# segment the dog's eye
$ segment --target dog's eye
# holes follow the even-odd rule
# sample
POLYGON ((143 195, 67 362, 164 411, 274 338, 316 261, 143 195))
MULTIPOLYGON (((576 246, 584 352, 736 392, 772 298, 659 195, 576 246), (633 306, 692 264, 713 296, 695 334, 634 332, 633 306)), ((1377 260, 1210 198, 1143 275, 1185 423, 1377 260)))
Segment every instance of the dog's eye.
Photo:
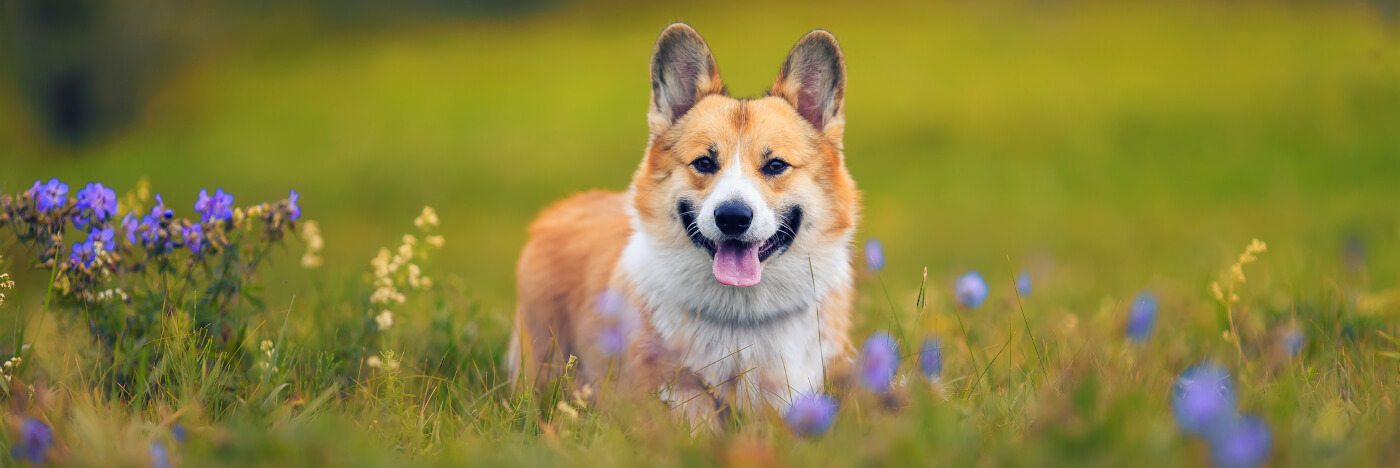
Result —
POLYGON ((690 165, 703 174, 710 174, 716 172, 717 166, 713 158, 709 156, 701 156, 693 161, 690 165))
POLYGON ((770 160, 763 166, 762 171, 768 175, 777 175, 782 173, 787 170, 790 166, 789 164, 781 159, 775 159, 770 160))

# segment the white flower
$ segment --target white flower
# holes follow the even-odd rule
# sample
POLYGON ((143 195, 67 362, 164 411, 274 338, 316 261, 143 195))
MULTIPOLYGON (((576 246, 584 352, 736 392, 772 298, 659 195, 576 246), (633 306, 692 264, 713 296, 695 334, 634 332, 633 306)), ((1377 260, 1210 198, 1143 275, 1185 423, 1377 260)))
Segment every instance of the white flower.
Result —
POLYGON ((395 357, 393 353, 389 352, 383 359, 378 355, 374 355, 367 358, 366 357, 365 364, 372 368, 386 368, 390 370, 398 369, 399 365, 399 361, 395 357))
POLYGON ((392 311, 385 309, 380 314, 375 317, 379 330, 386 330, 392 327, 393 323, 394 323, 392 311))
POLYGON ((414 224, 421 229, 426 230, 427 227, 432 226, 438 226, 439 221, 434 209, 429 206, 425 206, 420 216, 414 220, 414 224))
POLYGON ((431 286, 432 282, 431 279, 421 274, 421 269, 415 264, 408 264, 408 270, 409 274, 408 281, 411 286, 418 289, 425 289, 431 286))
POLYGON ((301 237, 306 243, 306 251, 301 261, 302 266, 307 269, 321 267, 322 261, 320 254, 323 247, 323 241, 319 228, 319 224, 313 220, 309 220, 302 224, 302 230, 301 237))

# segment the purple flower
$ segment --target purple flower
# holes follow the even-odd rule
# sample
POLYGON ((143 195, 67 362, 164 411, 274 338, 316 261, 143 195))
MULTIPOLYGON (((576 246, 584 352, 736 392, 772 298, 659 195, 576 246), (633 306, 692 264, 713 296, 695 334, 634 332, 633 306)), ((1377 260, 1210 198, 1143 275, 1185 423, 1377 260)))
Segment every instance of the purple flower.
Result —
POLYGON ((171 433, 177 443, 182 443, 186 440, 187 434, 186 427, 179 423, 175 423, 171 429, 171 433))
POLYGON ((171 465, 167 451, 161 442, 157 440, 151 442, 149 449, 149 453, 151 460, 152 468, 170 468, 171 465))
POLYGON ((970 309, 977 309, 986 300, 989 291, 987 283, 978 271, 970 271, 957 279, 954 284, 955 296, 958 302, 970 309))
POLYGON ((1260 465, 1269 458, 1272 447, 1272 438, 1270 428, 1256 416, 1250 415, 1239 419, 1211 440, 1212 460, 1215 466, 1223 468, 1252 468, 1260 465))
POLYGON ((156 194, 155 197, 157 204, 152 207, 150 217, 156 220, 173 218, 173 211, 167 208, 161 194, 156 194))
POLYGON ((294 221, 298 220, 301 215, 301 209, 298 203, 299 197, 299 193, 291 189, 288 200, 288 208, 290 219, 294 221))
POLYGON ((35 199, 37 207, 40 212, 46 212, 62 206, 66 203, 66 196, 69 190, 69 186, 61 182, 56 178, 52 178, 47 183, 43 183, 36 181, 33 186, 27 193, 35 199))
POLYGON ((34 418, 27 418, 22 422, 19 440, 11 447, 11 456, 17 460, 28 460, 33 466, 43 465, 49 450, 53 444, 53 431, 46 423, 34 418))
POLYGON ((1028 272, 1022 271, 1016 277, 1015 283, 1018 294, 1022 296, 1027 296, 1031 294, 1032 288, 1031 278, 1028 272))
POLYGON ((863 346, 858 366, 860 382, 867 388, 876 392, 886 392, 890 387, 899 363, 898 347, 893 338, 887 333, 879 332, 871 335, 863 346))
POLYGON ((609 288, 600 292, 594 301, 598 311, 602 316, 615 318, 621 316, 626 306, 625 298, 619 291, 609 288))
POLYGON ((134 212, 130 212, 125 215, 120 224, 120 227, 128 243, 135 245, 137 244, 137 235, 140 228, 140 222, 136 217, 134 212))
POLYGON ((90 266, 95 258, 95 248, 91 240, 86 241, 74 244, 70 253, 69 260, 75 264, 79 264, 86 267, 90 266))
POLYGON ((97 251, 97 243, 102 243, 103 250, 107 250, 112 244, 114 233, 111 228, 106 228, 102 229, 94 229, 89 232, 87 239, 83 242, 74 245, 69 258, 72 262, 80 264, 85 267, 90 267, 95 259, 97 251))
POLYGON ((192 224, 182 230, 182 234, 184 242, 190 249, 193 253, 198 253, 202 250, 204 236, 203 233, 203 228, 201 224, 192 224))
POLYGON ((1299 354, 1305 344, 1305 335, 1299 330, 1294 329, 1289 331, 1284 337, 1282 342, 1285 352, 1290 356, 1295 356, 1299 354))
POLYGON ((89 232, 88 239, 90 241, 102 242, 104 250, 110 250, 110 246, 114 245, 113 241, 114 235, 114 230, 111 228, 104 228, 100 229, 94 228, 89 232))
POLYGON ((116 194, 114 190, 106 187, 99 183, 91 183, 77 193, 77 201, 75 208, 81 212, 73 215, 73 224, 81 229, 86 228, 90 221, 100 222, 116 214, 118 207, 116 194))
POLYGON ((215 196, 211 197, 208 194, 207 189, 201 189, 198 195, 198 199, 194 206, 196 212, 202 213, 201 221, 206 223, 216 220, 226 221, 232 219, 232 211, 234 198, 231 194, 225 193, 221 188, 216 190, 215 196))
POLYGON ((868 240, 865 246, 865 252, 867 263, 870 269, 877 272, 882 270, 885 264, 885 257, 882 245, 878 239, 873 238, 868 240))
POLYGON ((164 247, 162 245, 167 238, 167 233, 161 226, 160 220, 151 216, 145 216, 142 219, 138 229, 140 233, 141 243, 149 247, 164 247))
POLYGON ((1229 374, 1225 369, 1211 362, 1203 362, 1187 369, 1178 377, 1172 399, 1173 409, 1178 423, 1185 432, 1200 436, 1209 436, 1215 434, 1233 424, 1236 418, 1235 395, 1229 374))
POLYGON ((785 422, 797 433, 804 436, 811 436, 823 434, 829 429, 834 421, 838 408, 837 402, 829 396, 822 393, 813 393, 795 397, 783 415, 785 422))
POLYGON ((603 328, 598 337, 598 343, 599 349, 609 356, 617 356, 626 351, 629 341, 626 330, 619 324, 615 324, 603 328))
POLYGON ((599 316, 603 318, 605 322, 597 337, 597 345, 605 353, 610 356, 617 356, 626 351, 630 343, 631 335, 637 324, 637 313, 628 303, 624 295, 616 289, 608 288, 599 293, 594 300, 599 316))
POLYGON ((1157 316, 1158 303, 1154 295, 1144 290, 1135 297, 1130 307, 1126 328, 1128 336, 1133 340, 1141 342, 1146 340, 1154 329, 1157 316))
POLYGON ((941 341, 935 337, 929 337, 924 339, 921 348, 919 360, 920 369, 926 377, 931 380, 935 380, 941 377, 941 373, 943 369, 943 362, 941 341))

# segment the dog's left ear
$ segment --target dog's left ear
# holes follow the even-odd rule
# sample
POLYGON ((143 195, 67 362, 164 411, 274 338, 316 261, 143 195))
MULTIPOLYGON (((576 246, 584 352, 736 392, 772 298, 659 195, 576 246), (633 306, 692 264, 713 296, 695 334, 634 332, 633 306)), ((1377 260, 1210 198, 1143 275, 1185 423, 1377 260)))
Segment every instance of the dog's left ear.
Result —
POLYGON ((846 74, 843 54, 835 37, 827 31, 815 30, 799 40, 787 57, 771 90, 768 95, 782 97, 790 103, 804 119, 810 123, 825 137, 840 146, 844 122, 844 93, 846 74))

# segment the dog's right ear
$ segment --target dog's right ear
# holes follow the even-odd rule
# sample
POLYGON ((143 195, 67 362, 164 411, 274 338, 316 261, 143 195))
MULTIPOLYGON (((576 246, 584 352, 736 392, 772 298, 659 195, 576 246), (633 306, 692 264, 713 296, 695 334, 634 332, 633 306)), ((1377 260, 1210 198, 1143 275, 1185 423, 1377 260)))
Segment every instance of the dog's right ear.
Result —
POLYGON ((711 94, 721 94, 725 92, 714 58, 702 37, 691 27, 683 23, 674 23, 663 31, 657 41, 651 60, 651 99, 648 121, 651 133, 658 136, 683 116, 702 98, 711 94))

